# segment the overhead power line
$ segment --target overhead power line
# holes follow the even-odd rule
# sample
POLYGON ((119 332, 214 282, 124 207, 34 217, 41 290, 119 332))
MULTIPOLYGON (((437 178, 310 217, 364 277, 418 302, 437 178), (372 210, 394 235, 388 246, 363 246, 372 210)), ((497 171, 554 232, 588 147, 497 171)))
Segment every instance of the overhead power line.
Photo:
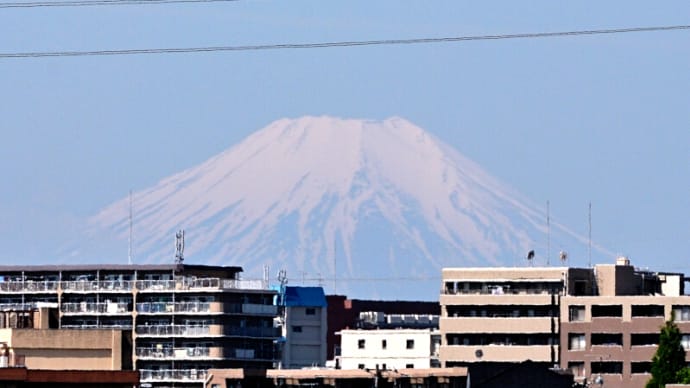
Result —
POLYGON ((51 1, 29 2, 0 2, 0 8, 28 8, 51 7, 72 7, 95 6, 130 5, 148 5, 159 4, 182 3, 201 3, 224 2, 234 2, 240 0, 70 0, 68 1, 51 1))
POLYGON ((297 43, 254 45, 174 48, 125 49, 117 50, 69 51, 29 52, 0 53, 0 59, 19 58, 66 57, 122 55, 156 54, 193 53, 231 51, 250 51, 296 49, 312 49, 323 48, 391 45, 424 44, 492 40, 521 39, 547 38, 591 35, 616 34, 638 32, 652 32, 678 30, 690 30, 690 25, 678 25, 672 26, 643 27, 570 31, 490 35, 464 36, 451 37, 429 38, 395 39, 359 41, 345 41, 310 43, 297 43))

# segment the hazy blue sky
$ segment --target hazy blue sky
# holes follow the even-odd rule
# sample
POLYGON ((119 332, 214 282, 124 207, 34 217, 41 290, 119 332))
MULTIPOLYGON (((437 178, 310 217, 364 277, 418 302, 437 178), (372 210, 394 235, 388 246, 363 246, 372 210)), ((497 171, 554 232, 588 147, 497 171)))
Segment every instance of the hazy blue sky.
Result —
MULTIPOLYGON (((3 151, 0 155, 0 261, 4 263, 48 263, 79 221, 132 190, 142 189, 171 174, 204 161, 278 118, 325 114, 343 117, 380 119, 400 115, 433 133, 539 204, 550 200, 552 218, 587 235, 587 202, 593 201, 593 239, 611 250, 630 256, 636 266, 690 271, 690 30, 580 37, 304 50, 32 59, 0 59, 0 130, 3 151)), ((524 1, 247 1, 169 5, 0 9, 0 52, 180 47, 435 37, 690 24, 690 1, 524 1)))

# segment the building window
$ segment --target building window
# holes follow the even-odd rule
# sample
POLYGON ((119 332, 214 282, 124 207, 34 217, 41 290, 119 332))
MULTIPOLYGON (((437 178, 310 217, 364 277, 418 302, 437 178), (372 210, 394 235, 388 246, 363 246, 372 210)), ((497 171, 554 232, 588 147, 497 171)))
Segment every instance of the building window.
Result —
POLYGON ((408 339, 406 342, 406 348, 409 349, 414 349, 414 340, 412 339, 408 339))
POLYGON ((690 321, 690 306, 684 305, 674 305, 673 308, 673 315, 674 321, 690 321))
POLYGON ((358 369, 365 369, 365 364, 358 364, 358 369))
POLYGON ((408 369, 412 369, 414 368, 414 364, 406 364, 406 367, 404 368, 408 369))
POLYGON ((365 347, 365 340, 363 339, 359 339, 358 342, 358 349, 364 349, 365 347))
POLYGON ((658 345, 660 335, 657 333, 631 333, 631 346, 654 346, 658 345))
POLYGON ((569 336, 569 350, 585 350, 586 346, 586 343, 585 334, 579 333, 570 333, 569 336))
POLYGON ((632 317, 664 317, 664 305, 631 305, 631 313, 632 317))
POLYGON ((618 361, 612 362, 606 361, 602 362, 596 361, 592 361, 591 364, 592 374, 598 374, 602 373, 605 374, 621 374, 623 369, 623 363, 618 361))
POLYGON ((305 313, 307 315, 315 315, 316 313, 315 308, 306 308, 305 313))
POLYGON ((634 374, 646 374, 650 373, 651 369, 651 362, 632 362, 631 365, 631 373, 634 374))
POLYGON ((686 351, 690 351, 690 335, 683 335, 681 339, 681 343, 683 347, 686 351))
POLYGON ((384 339, 381 341, 381 345, 382 349, 386 349, 387 347, 387 341, 388 340, 384 339))
POLYGON ((570 306, 569 311, 569 321, 572 322, 580 322, 585 320, 585 306, 570 306))
POLYGON ((382 365, 382 370, 387 370, 387 366, 384 362, 382 365))
POLYGON ((599 317, 622 317, 622 305, 592 305, 592 318, 599 317))
POLYGON ((292 326, 292 332, 297 333, 301 333, 302 331, 302 326, 292 326))
POLYGON ((614 334, 610 333, 591 333, 591 343, 594 347, 595 345, 602 346, 622 346, 622 334, 618 333, 614 334))
POLYGON ((568 365, 568 369, 570 369, 572 373, 575 378, 580 378, 585 377, 585 363, 582 361, 575 361, 573 362, 569 362, 568 365))

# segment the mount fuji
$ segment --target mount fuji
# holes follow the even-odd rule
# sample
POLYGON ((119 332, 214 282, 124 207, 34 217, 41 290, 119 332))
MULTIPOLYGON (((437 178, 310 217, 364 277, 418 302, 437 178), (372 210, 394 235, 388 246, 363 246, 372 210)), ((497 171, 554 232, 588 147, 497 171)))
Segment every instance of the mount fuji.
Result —
MULTIPOLYGON (((252 134, 242 142, 199 165, 165 178, 155 185, 133 194, 134 263, 172 262, 174 234, 179 229, 186 229, 186 262, 243 266, 245 278, 259 278, 267 264, 272 274, 286 268, 290 284, 322 284, 328 293, 344 293, 351 297, 395 299, 438 299, 441 267, 466 266, 526 265, 525 254, 531 250, 537 251, 537 261, 546 258, 547 225, 545 212, 485 172, 482 168, 418 126, 398 117, 377 121, 305 116, 297 119, 281 119, 252 134)), ((129 234, 129 198, 124 198, 108 206, 89 219, 84 245, 107 236, 126 248, 129 234)), ((571 253, 586 255, 587 240, 552 221, 550 237, 571 253)), ((88 260, 85 246, 71 260, 88 260)))

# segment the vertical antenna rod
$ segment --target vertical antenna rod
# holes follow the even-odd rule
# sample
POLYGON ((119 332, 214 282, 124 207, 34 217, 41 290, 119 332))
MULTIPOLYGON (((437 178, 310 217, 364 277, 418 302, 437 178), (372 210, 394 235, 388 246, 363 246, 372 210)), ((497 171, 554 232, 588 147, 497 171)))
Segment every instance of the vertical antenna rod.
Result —
POLYGON ((588 221, 589 226, 588 243, 588 265, 591 269, 592 264, 591 257, 592 234, 592 226, 591 215, 592 205, 590 200, 589 204, 588 221))
POLYGON ((128 252, 128 264, 131 265, 132 263, 132 248, 133 228, 133 213, 132 206, 133 208, 132 201, 132 191, 130 188, 129 195, 129 229, 128 252))
POLYGON ((550 207, 549 200, 547 200, 547 221, 547 256, 546 263, 548 267, 550 263, 550 207))
POLYGON ((337 294, 337 244, 337 233, 334 239, 334 254, 333 258, 334 266, 334 294, 337 294))

